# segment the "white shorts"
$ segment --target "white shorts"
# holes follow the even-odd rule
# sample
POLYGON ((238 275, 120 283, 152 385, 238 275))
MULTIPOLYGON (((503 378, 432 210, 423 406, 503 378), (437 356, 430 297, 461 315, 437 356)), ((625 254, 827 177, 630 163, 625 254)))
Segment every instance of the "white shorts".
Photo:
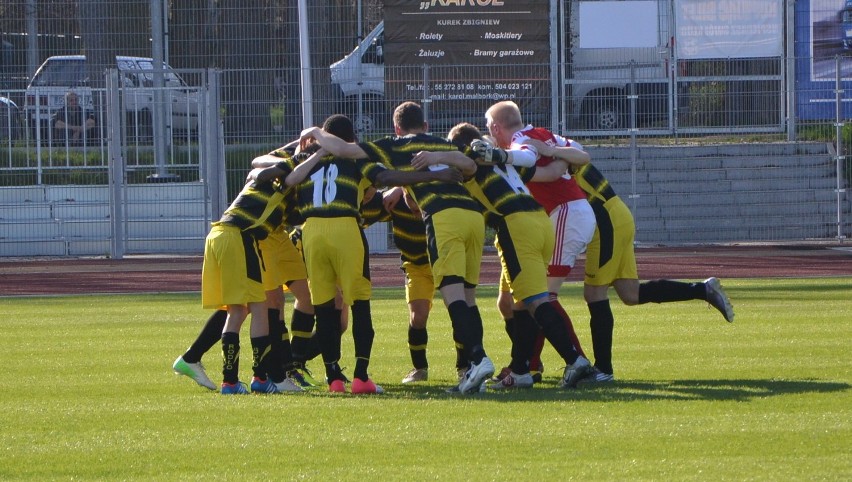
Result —
POLYGON ((552 256, 548 268, 548 277, 566 277, 574 265, 579 254, 583 253, 593 237, 596 226, 595 216, 592 208, 586 198, 565 203, 558 206, 550 213, 550 218, 554 228, 556 239, 552 256))

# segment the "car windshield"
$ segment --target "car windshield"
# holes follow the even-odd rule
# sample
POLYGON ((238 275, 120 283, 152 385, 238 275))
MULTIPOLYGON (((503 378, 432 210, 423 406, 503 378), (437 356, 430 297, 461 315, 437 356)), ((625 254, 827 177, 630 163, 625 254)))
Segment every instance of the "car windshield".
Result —
POLYGON ((32 85, 37 86, 76 86, 84 84, 86 80, 85 63, 81 60, 53 60, 45 64, 37 73, 32 81, 32 85))
MULTIPOLYGON (((138 63, 143 72, 141 76, 143 79, 143 86, 153 86, 153 72, 154 67, 152 61, 140 60, 138 63)), ((167 87, 178 87, 186 85, 180 77, 174 72, 168 69, 168 67, 164 67, 164 82, 167 87)))

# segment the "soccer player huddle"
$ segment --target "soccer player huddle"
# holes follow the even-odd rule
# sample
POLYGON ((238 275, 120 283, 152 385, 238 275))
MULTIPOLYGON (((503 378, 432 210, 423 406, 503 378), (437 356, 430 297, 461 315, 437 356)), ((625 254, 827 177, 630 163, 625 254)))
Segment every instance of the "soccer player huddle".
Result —
POLYGON ((488 135, 467 122, 454 126, 446 139, 429 135, 422 108, 414 102, 402 102, 393 112, 394 136, 358 143, 350 119, 333 114, 322 126, 303 130, 299 140, 254 160, 245 186, 206 238, 202 279, 202 305, 215 311, 188 350, 174 361, 173 370, 212 390, 218 389, 205 372, 200 358, 221 340, 223 359, 221 394, 298 392, 325 385, 330 392, 369 394, 384 392, 368 375, 374 335, 370 305, 369 251, 363 230, 371 223, 390 220, 406 277, 406 298, 409 308, 408 342, 413 367, 401 383, 427 381, 427 321, 436 288, 440 293, 452 324, 458 383, 447 391, 461 393, 528 388, 541 380, 541 353, 546 339, 566 363, 558 387, 570 390, 586 383, 613 383, 612 340, 614 321, 607 295, 611 285, 625 305, 690 300, 706 300, 731 323, 735 314, 717 278, 694 283, 666 280, 639 283, 633 244, 635 231, 632 214, 577 142, 524 123, 518 106, 509 100, 493 104, 485 113, 488 135), (483 345, 483 321, 475 300, 487 223, 493 229, 502 271, 497 304, 511 342, 511 362, 498 373, 483 345), (569 317, 558 301, 558 292, 580 254, 586 252, 584 295, 589 311, 594 364, 584 352, 569 317), (239 380, 240 327, 249 316, 253 380, 247 385, 239 380), (342 333, 349 327, 349 312, 356 364, 350 381, 340 366, 342 333), (321 356, 325 372, 324 384, 313 377, 305 362, 321 356), (295 297, 289 332, 282 317, 285 290, 295 297))

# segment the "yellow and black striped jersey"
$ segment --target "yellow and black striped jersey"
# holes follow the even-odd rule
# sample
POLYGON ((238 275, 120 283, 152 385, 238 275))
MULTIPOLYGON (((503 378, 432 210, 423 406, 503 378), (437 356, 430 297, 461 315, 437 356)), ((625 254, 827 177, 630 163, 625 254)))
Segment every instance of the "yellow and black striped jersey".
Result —
POLYGON ((573 170, 573 176, 578 185, 585 194, 590 202, 599 201, 603 203, 616 196, 616 194, 606 178, 590 162, 573 170))
POLYGON ((402 199, 397 203, 390 214, 384 208, 381 195, 377 194, 371 201, 363 205, 361 210, 364 221, 364 226, 368 226, 376 222, 391 221, 394 244, 400 252, 401 261, 419 265, 429 263, 427 251, 426 229, 424 221, 419 213, 412 212, 402 199))
POLYGON ((532 178, 535 172, 535 167, 530 168, 516 167, 511 165, 495 166, 478 166, 474 177, 467 181, 465 185, 474 197, 490 212, 503 216, 521 212, 531 212, 543 210, 542 206, 534 199, 526 185, 532 178))
POLYGON ((339 217, 354 217, 360 219, 359 211, 364 189, 368 186, 374 184, 379 173, 386 168, 380 164, 366 159, 347 159, 329 155, 323 157, 311 171, 306 179, 296 186, 297 199, 300 213, 303 218, 318 217, 328 218, 339 217))
MULTIPOLYGON (((418 134, 399 137, 388 137, 370 142, 365 142, 358 144, 372 160, 381 163, 390 168, 406 171, 412 171, 411 160, 416 153, 423 151, 449 152, 459 149, 454 145, 445 139, 425 134, 418 134)), ((434 181, 408 185, 406 189, 426 215, 432 215, 447 208, 460 208, 478 211, 476 203, 462 184, 434 181)), ((433 166, 432 169, 440 169, 440 166, 433 166)))
POLYGON ((386 222, 391 220, 391 214, 384 209, 383 202, 383 198, 381 193, 377 193, 367 202, 363 202, 360 209, 361 223, 362 228, 365 229, 374 224, 380 222, 386 222))
POLYGON ((282 223, 287 207, 281 184, 277 180, 257 185, 253 182, 247 183, 229 207, 223 214, 218 223, 234 226, 253 235, 257 239, 263 239, 282 223))
POLYGON ((285 226, 293 227, 298 226, 304 223, 304 219, 298 208, 297 195, 296 190, 291 188, 285 191, 284 195, 285 211, 283 222, 285 226))

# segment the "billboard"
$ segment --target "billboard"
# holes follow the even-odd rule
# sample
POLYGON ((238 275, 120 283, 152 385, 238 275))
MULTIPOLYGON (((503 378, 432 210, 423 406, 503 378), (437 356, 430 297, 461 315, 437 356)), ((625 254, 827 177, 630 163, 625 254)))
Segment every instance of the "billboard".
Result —
POLYGON ((416 100, 427 99, 436 112, 460 111, 460 100, 469 108, 473 101, 480 101, 475 108, 482 114, 485 106, 500 100, 515 100, 524 109, 550 100, 550 35, 549 2, 540 0, 478 0, 474 2, 446 0, 387 0, 384 5, 385 38, 384 43, 386 93, 389 97, 416 100))
POLYGON ((836 84, 839 78, 841 87, 846 93, 841 95, 841 117, 845 119, 852 118, 852 98, 848 93, 852 88, 852 51, 847 36, 852 40, 852 13, 847 8, 848 0, 802 0, 795 3, 796 111, 797 118, 803 120, 817 120, 834 119, 836 115, 836 84))
POLYGON ((783 2, 776 0, 676 0, 675 9, 677 32, 677 56, 681 59, 716 59, 741 58, 779 57, 783 55, 783 2))

